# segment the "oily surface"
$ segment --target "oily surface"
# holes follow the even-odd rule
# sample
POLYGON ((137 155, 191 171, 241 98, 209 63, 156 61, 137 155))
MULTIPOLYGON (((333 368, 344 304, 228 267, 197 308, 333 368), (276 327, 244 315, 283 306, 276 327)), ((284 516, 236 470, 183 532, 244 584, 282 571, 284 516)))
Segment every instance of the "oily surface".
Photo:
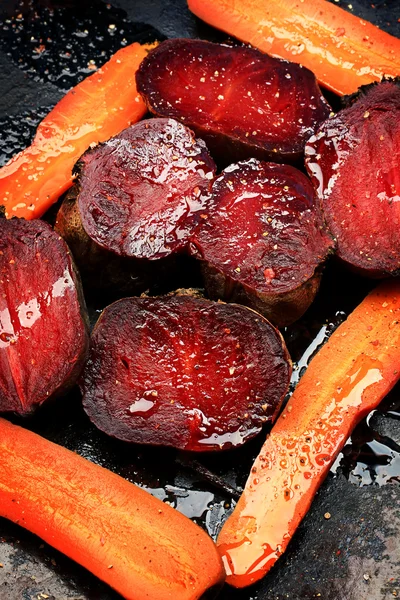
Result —
POLYGON ((83 226, 89 237, 99 245, 122 256, 151 259, 161 258, 184 248, 188 238, 209 198, 208 190, 210 181, 215 173, 215 165, 202 140, 196 141, 192 132, 180 123, 171 119, 154 119, 137 123, 95 149, 85 153, 77 165, 80 172, 78 204, 83 226))
POLYGON ((198 600, 212 587, 220 588, 226 576, 215 545, 206 532, 170 506, 166 506, 148 492, 90 461, 23 428, 1 418, 0 491, 2 499, 0 514, 14 522, 18 522, 79 563, 119 592, 127 600, 169 600, 172 596, 179 600, 198 600), (42 489, 46 489, 46 500, 41 504, 42 489))
POLYGON ((400 150, 399 138, 400 132, 400 84, 388 81, 383 83, 369 85, 351 105, 323 124, 315 136, 310 139, 306 147, 306 164, 322 203, 322 208, 330 230, 337 239, 338 255, 347 263, 362 270, 366 274, 382 276, 386 274, 396 274, 400 268, 400 235, 399 231, 400 215, 400 181, 399 172, 400 150))
POLYGON ((215 137, 219 135, 228 148, 220 147, 218 154, 226 154, 230 143, 237 146, 237 159, 246 156, 274 156, 275 161, 286 157, 290 160, 302 153, 305 142, 329 113, 329 106, 323 98, 313 75, 310 71, 297 65, 269 57, 251 48, 220 45, 194 40, 168 40, 157 47, 143 62, 137 74, 137 87, 153 113, 178 119, 200 133, 210 145, 211 150, 215 147, 215 137))
POLYGON ((249 309, 236 305, 225 305, 186 296, 165 298, 122 299, 105 310, 92 335, 90 354, 82 379, 83 405, 91 420, 102 430, 120 439, 133 442, 168 445, 183 449, 200 451, 224 449, 239 446, 259 432, 263 424, 273 419, 288 388, 291 369, 287 352, 280 334, 262 317, 249 309))
POLYGON ((81 314, 81 310, 72 263, 68 253, 68 248, 58 235, 43 221, 10 220, 0 219, 0 280, 2 293, 0 297, 0 411, 12 411, 26 415, 74 377, 79 376, 77 370, 83 361, 88 343, 86 327, 81 314))
POLYGON ((269 294, 287 292, 294 289, 312 277, 316 268, 322 263, 333 243, 325 229, 310 182, 302 173, 293 167, 273 164, 250 159, 226 168, 213 184, 212 189, 213 199, 204 224, 192 237, 193 253, 232 279, 252 288, 255 292, 269 294))
POLYGON ((380 404, 399 380, 400 373, 397 367, 399 360, 398 350, 400 333, 399 319, 400 307, 400 286, 398 281, 391 280, 376 287, 341 325, 313 358, 268 437, 250 472, 245 489, 233 513, 223 526, 217 541, 226 565, 228 583, 238 587, 244 587, 260 579, 269 571, 285 550, 299 524, 307 512, 316 493, 346 441, 358 423, 380 404))

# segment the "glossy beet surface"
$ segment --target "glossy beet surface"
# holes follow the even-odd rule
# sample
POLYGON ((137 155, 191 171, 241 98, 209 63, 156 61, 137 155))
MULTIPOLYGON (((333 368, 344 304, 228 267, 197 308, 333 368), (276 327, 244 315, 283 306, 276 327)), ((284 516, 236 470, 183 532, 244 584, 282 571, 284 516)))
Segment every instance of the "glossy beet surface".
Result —
POLYGON ((11 411, 22 414, 28 414, 54 393, 74 383, 84 360, 88 344, 88 337, 73 267, 67 247, 61 238, 44 222, 37 220, 29 222, 21 219, 0 219, 0 276, 1 280, 0 313, 0 412, 11 411))
POLYGON ((400 81, 385 81, 362 88, 358 96, 351 98, 351 105, 326 121, 315 136, 310 139, 306 148, 306 164, 322 202, 325 219, 332 233, 337 238, 338 256, 344 261, 364 274, 376 277, 400 273, 400 177, 399 173, 400 155, 400 81))
POLYGON ((280 326, 298 318, 310 304, 315 294, 319 280, 319 268, 333 245, 333 241, 326 231, 315 200, 313 188, 307 177, 293 167, 262 162, 255 159, 250 159, 230 166, 214 181, 212 189, 213 198, 202 227, 198 229, 192 239, 191 251, 203 261, 207 288, 211 295, 248 304, 262 312, 280 326))
POLYGON ((208 188, 215 171, 215 165, 203 142, 195 139, 193 133, 183 125, 171 119, 153 119, 140 122, 128 128, 110 140, 85 153, 78 163, 79 183, 78 205, 83 227, 88 235, 96 244, 121 256, 151 259, 161 258, 183 249, 209 198, 208 188))
POLYGON ((162 285, 163 283, 171 280, 179 269, 179 264, 185 257, 174 255, 158 260, 137 259, 130 257, 120 256, 101 247, 92 240, 84 230, 77 202, 78 189, 74 185, 65 197, 57 214, 55 229, 66 241, 74 257, 75 262, 79 269, 85 292, 90 300, 100 292, 112 298, 131 295, 139 295, 154 284, 162 285))
POLYGON ((137 86, 152 112, 160 116, 168 116, 180 120, 190 127, 205 140, 212 153, 226 164, 232 161, 253 156, 282 162, 295 160, 302 156, 305 142, 329 113, 329 107, 320 92, 314 76, 310 71, 295 64, 273 58, 249 47, 233 47, 197 40, 176 39, 163 42, 144 59, 137 73, 137 86))
POLYGON ((217 450, 241 445, 260 431, 264 423, 273 419, 288 388, 291 370, 290 361, 283 339, 270 323, 253 311, 241 306, 220 304, 188 296, 156 298, 127 298, 110 305, 103 313, 92 335, 90 354, 81 382, 84 407, 93 423, 100 429, 113 436, 126 441, 167 446, 196 451, 217 450))

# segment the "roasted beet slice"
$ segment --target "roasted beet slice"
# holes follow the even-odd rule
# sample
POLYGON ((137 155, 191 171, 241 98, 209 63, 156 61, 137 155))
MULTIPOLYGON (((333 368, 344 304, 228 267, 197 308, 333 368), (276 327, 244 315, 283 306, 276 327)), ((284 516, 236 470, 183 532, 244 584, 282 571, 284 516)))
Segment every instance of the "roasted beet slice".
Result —
POLYGON ((394 81, 389 80, 381 83, 364 86, 358 95, 351 98, 351 105, 323 123, 317 134, 310 139, 306 148, 306 164, 321 200, 325 218, 332 233, 337 239, 337 255, 346 263, 366 275, 377 277, 400 273, 400 80, 394 81))
POLYGON ((84 303, 68 249, 63 240, 44 222, 38 220, 28 221, 21 219, 0 219, 0 278, 2 292, 0 298, 0 412, 11 411, 24 415, 28 414, 49 397, 75 383, 85 358, 88 345, 88 336, 84 303))
POLYGON ((108 298, 114 299, 123 295, 139 294, 151 287, 155 283, 162 285, 170 281, 171 277, 182 270, 182 265, 187 257, 172 255, 163 259, 153 261, 119 256, 99 246, 88 236, 83 227, 77 202, 78 187, 72 186, 62 203, 57 215, 55 228, 65 240, 72 252, 84 285, 86 297, 98 296, 99 291, 108 298))
POLYGON ((193 134, 187 127, 171 119, 152 119, 137 123, 106 142, 85 153, 78 163, 79 180, 78 207, 83 227, 88 236, 98 245, 121 256, 152 260, 163 258, 183 249, 209 198, 210 181, 215 173, 215 165, 203 141, 195 139, 193 134))
POLYGON ((234 47, 197 40, 175 39, 165 41, 149 53, 142 63, 136 75, 137 85, 151 112, 157 115, 172 117, 183 122, 204 139, 213 155, 225 164, 240 159, 254 157, 281 162, 292 162, 302 157, 306 141, 331 111, 320 91, 314 75, 307 69, 293 63, 274 58, 248 47, 234 47))
POLYGON ((206 287, 210 297, 243 303, 259 311, 278 326, 290 324, 302 315, 312 302, 318 289, 321 273, 320 267, 333 245, 332 239, 326 231, 315 198, 313 187, 307 177, 293 167, 250 159, 230 166, 214 181, 212 188, 213 198, 209 210, 205 213, 203 226, 192 237, 191 252, 202 260, 206 287))
POLYGON ((94 424, 108 434, 126 441, 167 446, 196 451, 218 450, 240 445, 258 433, 265 422, 273 420, 288 389, 291 370, 290 360, 284 342, 278 331, 260 315, 242 306, 217 303, 188 296, 154 298, 127 298, 110 305, 102 314, 93 332, 89 357, 81 382, 84 408, 94 424))

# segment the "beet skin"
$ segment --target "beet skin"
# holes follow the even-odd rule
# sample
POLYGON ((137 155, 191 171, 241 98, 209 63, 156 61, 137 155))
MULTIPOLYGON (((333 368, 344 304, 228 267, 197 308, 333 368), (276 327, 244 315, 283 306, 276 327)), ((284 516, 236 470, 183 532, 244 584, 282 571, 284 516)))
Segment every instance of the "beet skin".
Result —
POLYGON ((327 232, 317 205, 313 188, 307 177, 293 167, 250 159, 230 166, 214 181, 212 188, 212 201, 204 219, 204 224, 192 236, 191 253, 201 260, 206 288, 210 297, 245 304, 257 310, 278 326, 288 325, 301 316, 313 301, 320 282, 322 264, 333 247, 333 240, 327 232))
POLYGON ((321 93, 313 73, 300 65, 271 57, 251 47, 235 47, 196 40, 174 39, 165 41, 152 50, 143 61, 136 75, 137 86, 152 113, 159 116, 170 117, 181 121, 205 141, 213 156, 225 165, 244 158, 255 157, 276 162, 293 162, 302 158, 306 141, 330 112, 330 108, 321 93))
POLYGON ((241 445, 259 432, 264 424, 273 420, 288 389, 291 371, 290 359, 281 335, 266 319, 246 307, 217 303, 188 296, 172 296, 156 298, 126 298, 112 304, 103 312, 92 334, 90 353, 81 381, 84 408, 94 424, 108 434, 125 441, 170 446, 186 450, 202 451, 223 449, 241 445))
POLYGON ((400 79, 368 85, 362 88, 359 93, 349 98, 349 106, 322 124, 318 132, 309 141, 306 148, 306 164, 318 193, 327 225, 337 240, 337 253, 339 258, 361 274, 373 277, 400 275, 400 79))
POLYGON ((80 291, 68 248, 62 239, 45 222, 38 220, 26 221, 22 219, 4 219, 0 220, 0 276, 2 292, 0 299, 0 412, 12 411, 24 415, 30 413, 52 395, 75 383, 86 356, 88 345, 88 336, 84 301, 80 291))

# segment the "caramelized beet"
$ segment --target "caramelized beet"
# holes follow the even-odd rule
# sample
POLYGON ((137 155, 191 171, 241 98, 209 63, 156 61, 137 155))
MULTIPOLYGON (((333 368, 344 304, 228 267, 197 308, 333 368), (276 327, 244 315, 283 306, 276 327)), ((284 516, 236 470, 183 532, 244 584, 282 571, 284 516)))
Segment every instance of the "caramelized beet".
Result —
POLYGON ((122 256, 153 260, 163 258, 183 249, 209 198, 210 181, 215 173, 215 165, 202 140, 195 140, 193 133, 185 126, 171 119, 153 119, 140 122, 128 128, 110 140, 85 153, 77 164, 79 176, 78 206, 83 228, 87 235, 99 246, 122 256))
POLYGON ((302 157, 306 141, 331 111, 320 91, 314 75, 307 69, 296 64, 274 58, 248 47, 234 47, 197 40, 175 39, 165 41, 151 51, 143 61, 136 75, 137 86, 152 113, 157 115, 172 117, 183 122, 194 130, 206 143, 213 155, 225 164, 242 158, 254 157, 281 162, 292 162, 302 157))
POLYGON ((307 177, 293 167, 250 159, 230 166, 214 181, 212 188, 212 203, 205 215, 204 224, 192 237, 191 252, 202 260, 206 289, 211 297, 245 304, 259 311, 278 326, 290 324, 302 315, 314 299, 321 276, 321 265, 333 245, 333 241, 326 231, 318 208, 312 186, 307 177))
POLYGON ((358 95, 351 97, 349 106, 322 124, 317 134, 310 139, 306 148, 306 164, 321 200, 326 223, 337 240, 337 255, 346 263, 365 275, 377 277, 400 273, 400 81, 387 80, 380 83, 363 87, 358 95))
POLYGON ((108 434, 125 441, 168 446, 195 451, 218 450, 240 445, 258 433, 265 422, 273 420, 287 391, 291 372, 290 360, 284 342, 278 331, 260 315, 242 306, 217 303, 188 296, 154 298, 126 298, 112 304, 103 312, 92 334, 90 354, 81 382, 84 408, 94 424, 108 434))
POLYGON ((81 297, 71 258, 65 243, 47 224, 39 220, 27 221, 20 219, 0 219, 0 264, 2 293, 0 299, 0 412, 11 411, 24 415, 28 414, 49 397, 75 383, 85 358, 88 345, 88 337, 83 297, 81 297))

